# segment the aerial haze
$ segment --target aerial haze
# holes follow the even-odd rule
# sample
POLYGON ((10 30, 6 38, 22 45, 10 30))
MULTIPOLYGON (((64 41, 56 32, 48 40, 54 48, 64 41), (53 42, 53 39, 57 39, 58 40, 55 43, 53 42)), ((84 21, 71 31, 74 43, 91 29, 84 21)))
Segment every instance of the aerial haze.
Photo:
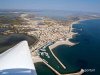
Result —
POLYGON ((7 72, 6 75, 7 75, 13 72, 13 75, 18 74, 25 75, 29 75, 23 70, 25 70, 30 73, 37 73, 37 75, 100 75, 100 61, 98 61, 100 58, 100 0, 0 0, 0 62, 0 75, 4 74, 4 73, 7 68, 7 72), (27 65, 30 65, 30 62, 26 65, 23 60, 18 60, 16 59, 22 57, 21 56, 23 57, 21 58, 27 60, 26 63, 27 63, 28 59, 32 59, 32 63, 31 67, 35 68, 29 71, 26 70, 27 65), (8 69, 5 62, 1 60, 3 58, 2 55, 4 53, 4 59, 7 61, 8 69), (26 57, 26 54, 31 55, 30 58, 24 58, 23 53, 26 57), (20 46, 20 42, 22 42, 22 45, 17 49, 16 44, 20 46), (28 45, 26 46, 24 41, 25 39, 28 43, 28 45), (17 62, 19 62, 18 66, 16 66, 16 62, 15 60, 17 60, 17 62), (9 52, 13 50, 16 50, 17 52, 13 51, 15 52, 9 52), (14 66, 15 67, 10 68, 13 64, 14 66), (27 51, 28 49, 30 52, 29 54, 27 51), (6 57, 12 58, 10 59, 5 58, 6 57), (1 64, 5 64, 5 69, 4 66, 1 64), (19 66, 21 66, 24 65, 24 68, 19 66), (9 59, 10 60, 11 63, 9 63, 9 59), (16 47, 13 49, 11 48, 16 47), (22 53, 19 52, 21 51, 22 53), (12 57, 13 54, 13 59, 12 57))
POLYGON ((91 0, 93 1, 89 0, 0 0, 0 9, 40 9, 45 10, 43 9, 48 10, 48 9, 51 10, 60 10, 75 11, 79 11, 94 12, 100 12, 100 8, 99 10, 100 6, 100 0, 91 0))

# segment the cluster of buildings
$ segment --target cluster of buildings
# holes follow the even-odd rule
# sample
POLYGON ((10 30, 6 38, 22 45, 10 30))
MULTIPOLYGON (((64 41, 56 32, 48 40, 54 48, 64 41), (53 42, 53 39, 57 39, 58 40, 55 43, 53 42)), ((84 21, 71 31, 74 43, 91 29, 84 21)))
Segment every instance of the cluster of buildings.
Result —
POLYGON ((43 18, 40 20, 35 20, 29 19, 30 25, 29 25, 31 29, 36 29, 28 32, 26 33, 29 35, 34 35, 39 38, 39 42, 33 47, 33 50, 36 50, 42 46, 50 41, 52 42, 56 41, 60 39, 66 39, 67 38, 67 34, 69 29, 69 26, 67 25, 63 26, 65 25, 60 25, 57 21, 49 19, 43 18))
POLYGON ((25 26, 24 24, 18 25, 1 25, 0 28, 5 28, 9 29, 4 32, 1 32, 5 35, 16 33, 24 33, 31 36, 35 36, 39 39, 38 43, 34 46, 32 47, 32 51, 40 49, 40 48, 49 42, 54 42, 60 39, 66 40, 68 32, 70 28, 70 25, 67 25, 68 23, 64 21, 64 23, 60 21, 55 21, 57 20, 50 19, 46 17, 36 17, 30 18, 26 17, 29 15, 27 14, 23 14, 19 17, 22 19, 26 22, 25 26))
POLYGON ((20 17, 27 23, 24 25, 25 24, 21 25, 2 25, 0 28, 7 28, 9 29, 2 33, 6 35, 8 34, 17 33, 24 33, 28 35, 35 36, 39 39, 39 42, 34 46, 32 48, 33 51, 38 49, 42 47, 43 45, 48 43, 50 40, 50 42, 54 42, 60 39, 66 40, 68 31, 69 31, 70 26, 68 25, 62 25, 67 23, 63 22, 65 23, 62 22, 62 24, 59 20, 59 22, 55 20, 47 18, 48 17, 33 17, 33 19, 31 18, 27 18, 28 14, 22 14, 20 17))

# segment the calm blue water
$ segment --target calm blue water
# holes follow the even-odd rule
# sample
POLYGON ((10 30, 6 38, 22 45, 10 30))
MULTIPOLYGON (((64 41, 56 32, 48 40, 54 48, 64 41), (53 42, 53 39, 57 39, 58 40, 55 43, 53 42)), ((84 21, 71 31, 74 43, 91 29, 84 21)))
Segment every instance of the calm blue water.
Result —
POLYGON ((66 45, 62 45, 55 48, 54 51, 54 52, 64 64, 71 63, 69 64, 74 65, 78 67, 82 68, 86 70, 87 69, 88 69, 90 70, 86 72, 82 75, 100 75, 100 19, 97 19, 93 20, 81 21, 80 23, 73 26, 75 29, 72 31, 77 32, 78 32, 78 36, 77 34, 73 39, 70 40, 74 42, 78 42, 80 43, 76 45, 71 47, 67 47, 66 45))

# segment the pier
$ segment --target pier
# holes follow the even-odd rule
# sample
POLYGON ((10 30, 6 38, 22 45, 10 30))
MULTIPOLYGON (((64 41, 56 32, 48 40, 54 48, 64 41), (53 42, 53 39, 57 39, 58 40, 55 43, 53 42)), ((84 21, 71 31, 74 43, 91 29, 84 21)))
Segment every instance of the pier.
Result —
POLYGON ((43 60, 43 63, 49 67, 53 72, 54 70, 54 74, 55 73, 58 75, 62 75, 51 66, 46 62, 43 60))
POLYGON ((60 75, 81 75, 85 72, 84 71, 82 68, 79 72, 67 74, 62 74, 60 73, 51 66, 43 59, 42 59, 44 64, 50 68, 55 74, 60 75))
MULTIPOLYGON (((51 44, 51 43, 46 44, 44 46, 41 47, 40 48, 39 50, 41 50, 44 49, 48 47, 48 50, 49 50, 49 54, 51 54, 54 60, 55 59, 55 61, 58 61, 56 63, 58 63, 60 66, 61 67, 61 70, 63 68, 63 70, 67 71, 66 66, 59 60, 59 58, 54 54, 54 52, 52 51, 56 46, 69 43, 70 45, 74 45, 74 43, 71 43, 71 42, 69 43, 69 42, 66 43, 65 41, 62 40, 62 41, 57 41, 57 43, 51 44)), ((84 70, 82 68, 81 71, 75 73, 66 74, 66 72, 62 72, 60 73, 60 69, 57 69, 57 68, 53 67, 53 65, 48 62, 48 60, 47 60, 42 57, 41 60, 39 59, 39 61, 43 62, 45 65, 48 66, 48 68, 50 68, 56 75, 82 75, 84 73, 84 70)), ((42 53, 47 51, 46 50, 42 51, 42 53)), ((58 66, 57 64, 56 66, 58 66)), ((50 58, 49 59, 50 60, 50 58)), ((37 61, 37 62, 39 62, 37 61)), ((41 54, 40 54, 41 55, 41 54)), ((36 59, 37 60, 37 59, 36 59)))
MULTIPOLYGON (((50 51, 54 57, 64 69, 66 69, 66 65, 65 67, 62 62, 57 58, 50 48, 49 49, 50 51)), ((50 46, 49 45, 49 47, 50 47, 50 46)))

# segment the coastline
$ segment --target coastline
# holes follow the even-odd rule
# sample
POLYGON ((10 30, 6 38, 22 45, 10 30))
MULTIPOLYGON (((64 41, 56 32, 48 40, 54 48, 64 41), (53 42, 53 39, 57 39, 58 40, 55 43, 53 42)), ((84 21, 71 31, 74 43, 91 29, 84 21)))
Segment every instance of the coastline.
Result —
MULTIPOLYGON (((66 40, 61 40, 57 41, 53 44, 49 46, 49 48, 51 52, 51 54, 52 52, 55 58, 60 64, 62 67, 66 69, 66 65, 65 67, 64 64, 58 59, 60 58, 57 58, 55 54, 54 54, 52 50, 56 47, 60 45, 66 44, 65 45, 73 46, 77 44, 78 43, 74 43, 69 40, 75 37, 73 36, 79 33, 77 33, 73 32, 73 28, 74 30, 73 25, 76 24, 77 24, 82 21, 90 20, 92 19, 82 19, 84 20, 80 20, 72 22, 69 26, 69 32, 68 32, 66 40)), ((68 74, 63 74, 66 75, 82 75, 84 73, 84 69, 81 68, 79 72, 72 73, 68 74)))
MULTIPOLYGON (((42 22, 43 24, 45 21, 45 24, 41 25, 37 24, 39 23, 39 21, 35 20, 37 21, 31 20, 30 18, 24 17, 29 15, 27 14, 23 14, 25 15, 19 16, 26 21, 27 21, 27 24, 29 25, 22 25, 21 27, 25 29, 27 28, 31 30, 24 33, 28 35, 30 36, 30 35, 34 36, 35 35, 39 37, 37 38, 40 38, 39 42, 37 45, 36 43, 34 47, 33 44, 31 48, 30 46, 31 50, 32 58, 34 62, 34 63, 43 62, 43 59, 37 54, 37 50, 44 46, 49 42, 50 42, 54 43, 48 46, 51 52, 56 56, 57 55, 53 53, 53 49, 58 46, 61 45, 68 45, 69 47, 71 46, 73 46, 79 43, 75 43, 71 41, 70 40, 70 39, 74 39, 75 35, 79 34, 77 33, 79 32, 75 32, 72 30, 77 28, 72 27, 75 25, 81 22, 91 20, 93 20, 97 18, 86 19, 82 19, 75 21, 71 21, 70 24, 67 25, 69 26, 65 25, 66 30, 61 28, 64 28, 64 26, 56 22, 56 21, 52 19, 49 21, 50 20, 46 20, 46 18, 42 19, 41 23, 42 22), (62 36, 64 32, 63 31, 59 31, 59 29, 61 29, 68 32, 65 33, 66 35, 62 37, 59 32, 63 33, 62 34, 62 36), (51 32, 54 34, 49 34, 49 32, 51 32), (45 33, 46 32, 45 34, 44 32, 45 28, 46 29, 45 33), (50 38, 48 38, 48 35, 50 35, 50 38), (47 29, 48 27, 48 33, 47 31, 46 27, 47 29), (51 28, 55 27, 54 28, 54 29, 51 28), (33 29, 34 30, 32 30, 30 29, 33 29), (49 30, 52 29, 51 31, 49 30), (55 33, 57 33, 58 31, 58 34, 55 33), (58 25, 58 29, 57 27, 58 25), (36 27, 36 31, 35 29, 36 27), (48 24, 49 23, 51 24, 48 24), (55 25, 52 25, 53 24, 55 25), (52 39, 54 40, 51 40, 52 39), (58 40, 55 40, 56 39, 58 40)), ((73 74, 78 75, 82 75, 80 74, 84 73, 84 69, 80 69, 79 73, 78 71, 74 71, 78 73, 74 73, 64 74, 65 75, 75 75, 73 74)), ((66 69, 66 65, 65 67, 62 62, 59 63, 61 63, 60 65, 64 68, 66 69)), ((11 34, 13 33, 7 32, 11 34)), ((58 59, 56 58, 58 61, 59 59, 58 57, 58 59)), ((18 28, 17 26, 16 28, 18 28)), ((63 52, 63 49, 62 50, 63 52)), ((67 50, 66 51, 67 53, 67 50)))
POLYGON ((79 20, 77 21, 72 22, 69 26, 69 33, 68 31, 66 40, 60 40, 55 42, 54 44, 49 46, 49 47, 51 50, 60 45, 63 45, 64 44, 69 46, 73 46, 79 43, 74 43, 69 40, 75 37, 73 36, 79 33, 77 33, 73 32, 73 25, 76 24, 77 24, 81 21, 79 20))
MULTIPOLYGON (((52 55, 56 55, 52 52, 52 49, 60 45, 65 44, 71 46, 73 46, 77 44, 78 43, 74 43, 69 40, 72 38, 74 38, 72 37, 78 33, 74 33, 73 30, 73 25, 79 23, 79 19, 78 21, 75 21, 70 24, 68 24, 70 25, 65 28, 69 28, 68 33, 66 35, 66 39, 64 40, 59 40, 58 42, 58 40, 53 44, 49 46, 50 51, 54 54, 52 55)), ((43 61, 39 56, 35 56, 35 54, 37 53, 33 52, 32 53, 33 58, 32 56, 34 63, 41 62, 43 62, 43 61)), ((72 75, 77 74, 75 75, 80 75, 84 73, 84 70, 82 68, 80 71, 75 73, 65 74, 63 75, 72 75)), ((66 65, 65 67, 62 62, 55 56, 53 56, 57 58, 56 59, 64 69, 66 69, 66 65)), ((30 20, 29 19, 29 21, 30 21, 30 20)), ((45 64, 46 63, 44 63, 44 64, 45 64)))
MULTIPOLYGON (((64 64, 60 61, 58 57, 56 57, 56 56, 53 52, 52 50, 58 46, 61 45, 65 44, 66 45, 73 46, 77 44, 78 43, 74 43, 69 40, 72 38, 74 38, 72 37, 78 33, 74 33, 73 30, 73 25, 76 24, 77 24, 81 21, 77 20, 79 21, 72 22, 69 28, 69 33, 66 35, 68 35, 66 39, 67 40, 63 40, 57 41, 52 45, 49 46, 49 48, 52 54, 59 63, 64 69, 66 69, 66 65, 65 67, 64 64)), ((82 67, 80 71, 75 73, 65 74, 63 75, 82 75, 84 73, 84 69, 83 71, 82 67)))
POLYGON ((77 43, 71 42, 70 39, 75 38, 73 37, 79 33, 73 32, 74 27, 73 29, 73 25, 76 24, 77 24, 81 22, 82 21, 91 20, 93 19, 83 19, 76 21, 72 22, 69 26, 69 31, 68 31, 66 40, 62 40, 62 39, 57 41, 52 45, 49 46, 50 49, 52 49, 60 45, 64 45, 63 44, 70 46, 73 46, 77 44, 79 43, 77 43))

